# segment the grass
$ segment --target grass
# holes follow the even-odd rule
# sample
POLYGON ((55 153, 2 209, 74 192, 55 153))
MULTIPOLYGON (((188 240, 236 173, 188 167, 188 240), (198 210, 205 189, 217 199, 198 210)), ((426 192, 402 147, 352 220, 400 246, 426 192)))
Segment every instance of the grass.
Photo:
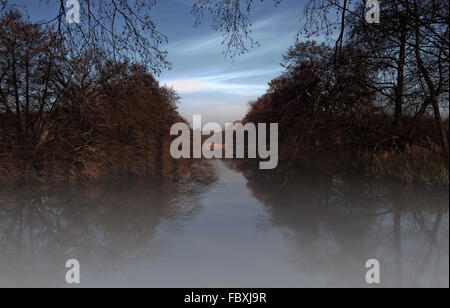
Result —
POLYGON ((403 151, 391 150, 385 150, 379 151, 373 154, 372 163, 368 166, 368 170, 372 176, 390 178, 410 184, 449 186, 449 159, 436 151, 436 147, 426 148, 412 145, 414 146, 406 146, 403 151))

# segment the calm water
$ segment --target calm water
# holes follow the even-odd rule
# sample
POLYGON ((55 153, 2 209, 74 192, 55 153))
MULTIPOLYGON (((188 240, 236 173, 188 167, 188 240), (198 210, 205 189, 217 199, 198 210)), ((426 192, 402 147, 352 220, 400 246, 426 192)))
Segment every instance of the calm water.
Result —
POLYGON ((449 233, 448 192, 420 190, 384 183, 367 183, 361 180, 322 175, 306 175, 293 170, 279 174, 262 173, 244 165, 214 161, 217 181, 212 184, 185 183, 177 187, 167 183, 138 183, 79 191, 65 191, 19 190, 0 193, 0 287, 65 287, 65 261, 74 257, 81 262, 81 287, 363 287, 367 287, 365 263, 369 259, 378 259, 381 264, 381 286, 449 287, 449 233))

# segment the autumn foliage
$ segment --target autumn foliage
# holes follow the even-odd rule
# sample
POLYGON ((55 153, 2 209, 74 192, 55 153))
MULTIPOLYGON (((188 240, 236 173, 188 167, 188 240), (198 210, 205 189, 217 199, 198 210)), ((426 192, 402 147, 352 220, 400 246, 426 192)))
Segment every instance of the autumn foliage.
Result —
MULTIPOLYGON (((440 146, 440 135, 434 119, 428 114, 423 115, 417 123, 413 117, 403 116, 402 121, 404 126, 403 130, 399 130, 393 113, 378 102, 376 88, 372 78, 374 72, 363 51, 348 46, 344 48, 338 62, 335 57, 334 49, 324 44, 320 45, 313 41, 297 42, 284 56, 283 64, 285 71, 282 75, 271 82, 269 91, 257 100, 250 103, 250 109, 242 122, 249 123, 279 123, 280 160, 306 167, 363 172, 383 176, 390 176, 412 183, 448 183, 448 159, 440 146), (409 136, 412 126, 415 133, 409 136)), ((442 123, 448 131, 448 121, 442 123)))
POLYGON ((77 58, 68 58, 62 44, 50 29, 23 21, 19 13, 11 13, 0 19, 0 182, 6 184, 29 182, 94 182, 130 176, 137 177, 152 176, 174 179, 181 176, 186 169, 189 162, 172 160, 169 151, 171 139, 168 133, 172 124, 183 120, 178 113, 176 105, 177 97, 172 90, 161 86, 144 67, 127 62, 116 62, 107 57, 100 59, 96 53, 87 52, 77 58))

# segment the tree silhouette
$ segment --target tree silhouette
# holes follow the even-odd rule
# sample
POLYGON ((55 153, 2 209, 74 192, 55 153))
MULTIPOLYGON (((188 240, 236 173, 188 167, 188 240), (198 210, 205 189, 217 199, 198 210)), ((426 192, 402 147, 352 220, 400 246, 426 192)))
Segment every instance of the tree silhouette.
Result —
POLYGON ((10 115, 14 112, 17 129, 20 133, 33 139, 39 138, 43 128, 45 113, 54 109, 60 103, 63 84, 62 69, 66 60, 63 55, 62 42, 57 38, 57 34, 47 28, 23 22, 19 13, 10 13, 0 20, 0 96, 2 109, 10 115))
MULTIPOLYGON (((162 45, 167 43, 167 38, 158 31, 150 15, 152 7, 156 4, 156 0, 80 0, 80 9, 81 23, 67 23, 65 19, 67 10, 65 0, 40 0, 40 5, 55 3, 59 6, 59 11, 53 16, 40 22, 40 24, 54 27, 59 38, 64 37, 67 50, 75 55, 79 55, 88 49, 93 50, 103 56, 111 57, 119 61, 129 57, 140 63, 144 64, 156 74, 160 73, 162 69, 169 68, 170 64, 166 60, 167 53, 162 49, 162 45)), ((9 0, 1 0, 0 5, 0 12, 14 7, 9 0)))

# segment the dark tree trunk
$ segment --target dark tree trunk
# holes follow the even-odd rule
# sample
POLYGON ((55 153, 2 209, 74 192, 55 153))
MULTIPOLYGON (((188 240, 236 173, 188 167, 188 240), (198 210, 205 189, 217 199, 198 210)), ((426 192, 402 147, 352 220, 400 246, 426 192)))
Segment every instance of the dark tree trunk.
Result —
POLYGON ((397 73, 397 82, 395 92, 395 123, 397 134, 401 134, 400 133, 402 129, 403 109, 404 84, 404 76, 406 53, 406 29, 402 25, 402 32, 400 40, 400 50, 398 62, 397 73))

